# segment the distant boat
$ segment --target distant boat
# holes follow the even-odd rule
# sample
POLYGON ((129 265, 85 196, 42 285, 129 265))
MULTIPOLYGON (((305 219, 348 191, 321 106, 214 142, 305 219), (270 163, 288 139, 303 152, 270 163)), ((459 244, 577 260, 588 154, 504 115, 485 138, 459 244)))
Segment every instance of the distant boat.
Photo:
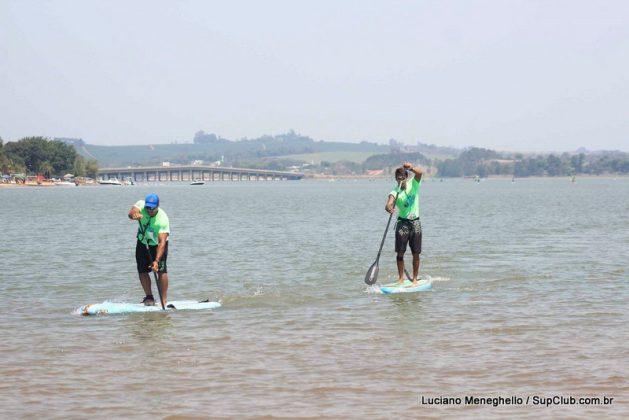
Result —
POLYGON ((204 181, 199 180, 195 180, 191 182, 190 185, 204 185, 204 181))
POLYGON ((126 185, 131 185, 131 186, 135 185, 135 183, 132 177, 126 177, 124 180, 123 184, 126 185))
POLYGON ((57 186, 72 186, 72 187, 76 186, 75 182, 65 181, 57 181, 59 182, 54 182, 54 185, 57 186))
POLYGON ((106 179, 101 179, 98 181, 100 185, 123 185, 116 179, 118 178, 115 177, 104 180, 106 179))

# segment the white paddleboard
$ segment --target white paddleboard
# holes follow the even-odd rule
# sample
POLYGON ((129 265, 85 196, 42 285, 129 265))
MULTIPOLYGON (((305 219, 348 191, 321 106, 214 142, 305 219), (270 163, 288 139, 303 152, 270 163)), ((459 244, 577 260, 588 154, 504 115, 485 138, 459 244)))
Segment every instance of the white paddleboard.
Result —
POLYGON ((402 283, 396 282, 378 286, 380 290, 383 294, 408 293, 419 292, 432 290, 432 282, 428 280, 419 280, 417 285, 413 285, 413 281, 406 280, 402 283))
MULTIPOLYGON (((158 301, 155 306, 146 306, 141 303, 121 303, 106 301, 102 303, 83 305, 76 311, 82 315, 120 314, 146 312, 156 312, 163 311, 158 301)), ((207 310, 217 308, 222 305, 218 302, 203 301, 201 302, 189 300, 190 301, 171 301, 167 303, 175 308, 166 308, 166 311, 185 310, 207 310)))

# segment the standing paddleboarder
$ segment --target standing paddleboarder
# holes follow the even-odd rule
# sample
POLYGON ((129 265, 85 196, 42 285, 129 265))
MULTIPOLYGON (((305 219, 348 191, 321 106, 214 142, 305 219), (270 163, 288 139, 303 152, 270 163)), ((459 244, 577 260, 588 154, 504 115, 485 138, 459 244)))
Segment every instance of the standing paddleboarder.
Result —
POLYGON ((138 231, 135 255, 140 282, 146 295, 142 303, 147 306, 155 306, 155 300, 152 294, 151 281, 148 272, 158 273, 158 289, 161 293, 162 305, 167 306, 168 277, 167 270, 168 239, 170 231, 168 215, 159 206, 159 197, 151 192, 146 198, 135 203, 128 215, 129 219, 138 220, 140 224, 138 231))
POLYGON ((395 178, 398 186, 392 190, 389 194, 385 209, 388 213, 393 214, 395 207, 398 207, 398 218, 395 227, 396 236, 395 243, 395 248, 398 272, 399 276, 398 283, 404 283, 404 256, 409 242, 413 259, 413 284, 417 286, 420 263, 420 256, 422 245, 422 231, 420 219, 419 202, 419 193, 423 171, 421 167, 413 167, 412 163, 405 162, 402 167, 396 169, 395 174, 395 178), (407 171, 411 171, 415 176, 409 181, 407 175, 407 171))

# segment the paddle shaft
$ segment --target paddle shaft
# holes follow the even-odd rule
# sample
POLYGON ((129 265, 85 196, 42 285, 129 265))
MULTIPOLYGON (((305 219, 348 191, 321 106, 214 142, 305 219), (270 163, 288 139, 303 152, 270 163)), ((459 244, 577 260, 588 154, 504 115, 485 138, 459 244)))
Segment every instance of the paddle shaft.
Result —
MULTIPOLYGON (((163 301, 161 285, 156 272, 152 271, 153 259, 149 248, 148 241, 145 243, 145 247, 150 263, 151 271, 153 274, 158 291, 159 296, 162 309, 165 310, 165 306, 163 301)), ((140 232, 145 240, 145 232, 148 225, 143 228, 140 220, 138 220, 140 227, 140 232)))
MULTIPOLYGON (((395 197, 391 211, 385 230, 377 256, 376 261, 376 266, 378 262, 383 248, 383 247, 389 228, 393 215, 393 211, 395 207, 400 191, 398 190, 395 197)), ((398 187, 399 189, 399 184, 398 187)))

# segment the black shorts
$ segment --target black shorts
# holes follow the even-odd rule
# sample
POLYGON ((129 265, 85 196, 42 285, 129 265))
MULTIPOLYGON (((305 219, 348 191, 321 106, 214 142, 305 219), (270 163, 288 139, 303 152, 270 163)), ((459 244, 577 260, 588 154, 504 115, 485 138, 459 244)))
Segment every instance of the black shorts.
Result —
POLYGON ((420 219, 411 220, 405 219, 398 219, 395 228, 396 236, 395 249, 396 253, 405 253, 408 244, 410 243, 411 252, 414 254, 420 254, 422 247, 422 229, 420 219))
MULTIPOLYGON (((145 244, 137 240, 135 255, 137 266, 138 273, 146 273, 151 272, 150 266, 156 255, 157 251, 157 246, 149 246, 150 252, 150 260, 149 258, 145 244)), ((158 267, 158 273, 167 273, 167 266, 168 244, 168 240, 165 245, 164 253, 159 262, 158 267)))

